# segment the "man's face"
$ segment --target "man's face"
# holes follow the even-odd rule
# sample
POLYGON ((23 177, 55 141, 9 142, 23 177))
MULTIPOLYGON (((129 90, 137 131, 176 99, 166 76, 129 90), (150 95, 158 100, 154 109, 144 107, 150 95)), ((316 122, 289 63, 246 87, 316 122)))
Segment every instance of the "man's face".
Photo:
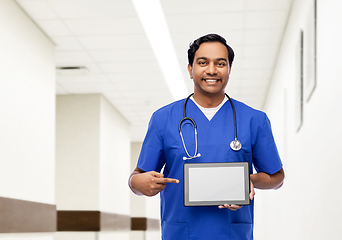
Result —
POLYGON ((214 95, 220 94, 224 93, 226 85, 227 85, 231 68, 230 69, 228 58, 228 50, 222 43, 218 42, 205 42, 200 45, 199 49, 195 53, 193 65, 188 65, 188 70, 190 74, 190 78, 194 80, 194 88, 195 94, 214 95))

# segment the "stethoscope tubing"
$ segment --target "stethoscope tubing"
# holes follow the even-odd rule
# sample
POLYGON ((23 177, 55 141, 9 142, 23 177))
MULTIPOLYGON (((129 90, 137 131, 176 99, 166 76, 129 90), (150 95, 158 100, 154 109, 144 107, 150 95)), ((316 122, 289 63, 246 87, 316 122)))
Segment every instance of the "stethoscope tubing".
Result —
POLYGON ((180 134, 182 132, 181 127, 183 122, 187 120, 191 121, 193 124, 195 129, 197 129, 197 126, 195 122, 192 118, 186 116, 186 105, 188 101, 190 98, 194 93, 193 93, 189 95, 186 99, 183 106, 183 118, 180 120, 179 125, 179 130, 180 134))
MULTIPOLYGON (((191 93, 186 99, 183 106, 183 118, 180 120, 179 125, 179 131, 183 146, 188 157, 183 157, 183 160, 186 160, 195 158, 201 156, 199 152, 197 155, 197 126, 195 122, 192 118, 186 116, 186 107, 187 103, 190 98, 194 93, 191 93), (184 121, 188 120, 192 123, 195 133, 195 144, 196 144, 194 157, 192 156, 188 153, 184 140, 182 133, 182 126, 184 121)), ((241 144, 237 139, 237 128, 236 113, 234 105, 230 97, 225 93, 232 107, 234 120, 234 140, 230 143, 231 148, 235 151, 237 151, 241 149, 241 144)))
MULTIPOLYGON (((183 121, 188 120, 192 122, 194 126, 195 129, 197 129, 197 126, 195 122, 192 118, 186 116, 186 107, 187 103, 190 98, 194 93, 191 93, 186 99, 183 106, 183 117, 179 123, 179 132, 183 131, 181 129, 182 122, 185 122, 183 121)), ((234 138, 237 139, 237 130, 236 117, 236 113, 234 105, 230 97, 225 92, 225 94, 230 102, 232 107, 234 119, 234 138)))
POLYGON ((236 117, 236 113, 234 105, 231 99, 228 95, 228 94, 225 93, 225 94, 230 102, 232 107, 234 119, 234 137, 236 141, 237 139, 237 128, 236 117))

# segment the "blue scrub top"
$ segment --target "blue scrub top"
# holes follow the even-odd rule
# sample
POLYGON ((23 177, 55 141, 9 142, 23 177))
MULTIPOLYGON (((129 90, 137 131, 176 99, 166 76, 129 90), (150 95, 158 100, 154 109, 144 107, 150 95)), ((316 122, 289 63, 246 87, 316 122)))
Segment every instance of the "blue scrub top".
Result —
MULTIPOLYGON (((257 172, 275 173, 281 169, 282 165, 274 140, 271 129, 270 122, 265 113, 251 108, 240 102, 232 99, 236 110, 237 126, 237 136, 243 147, 240 151, 233 151, 230 147, 230 143, 234 138, 234 120, 232 107, 229 101, 224 104, 210 121, 206 117, 193 101, 188 101, 186 108, 186 114, 196 122, 198 135, 198 151, 201 157, 184 161, 183 158, 186 154, 179 134, 178 125, 183 116, 183 107, 185 99, 170 104, 156 111, 151 118, 146 136, 143 143, 137 166, 144 171, 155 171, 160 172, 164 165, 164 177, 179 179, 180 184, 170 184, 160 193, 161 201, 161 223, 163 240, 206 240, 210 239, 221 240, 252 240, 253 236, 254 200, 249 206, 244 206, 235 212, 227 209, 220 209, 216 206, 184 207, 183 202, 183 163, 234 162, 249 162, 257 172)), ((195 151, 195 143, 194 130, 192 124, 183 124, 182 132, 188 152, 192 157, 195 151)), ((253 173, 252 166, 249 173, 253 173)), ((219 184, 213 187, 219 188, 219 184)))

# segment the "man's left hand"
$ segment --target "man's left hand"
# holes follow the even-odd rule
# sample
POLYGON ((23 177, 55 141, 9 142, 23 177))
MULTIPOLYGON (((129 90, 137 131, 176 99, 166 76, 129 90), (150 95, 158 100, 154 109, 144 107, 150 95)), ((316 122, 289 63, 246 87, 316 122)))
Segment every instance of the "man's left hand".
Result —
MULTIPOLYGON (((230 210, 235 211, 241 208, 243 206, 232 204, 233 205, 226 204, 218 206, 220 209, 226 208, 230 210)), ((250 200, 253 200, 255 193, 254 186, 251 180, 250 183, 250 196, 249 194, 250 200)))

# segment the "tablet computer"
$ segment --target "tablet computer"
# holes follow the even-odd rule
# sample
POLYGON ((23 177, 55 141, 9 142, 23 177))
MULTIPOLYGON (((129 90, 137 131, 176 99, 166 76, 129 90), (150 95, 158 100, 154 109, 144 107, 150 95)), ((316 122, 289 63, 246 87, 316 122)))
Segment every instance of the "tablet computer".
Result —
POLYGON ((250 204, 250 200, 249 196, 250 190, 250 183, 249 162, 225 162, 223 163, 187 163, 183 165, 184 175, 184 206, 217 206, 225 204, 248 205, 250 204))

